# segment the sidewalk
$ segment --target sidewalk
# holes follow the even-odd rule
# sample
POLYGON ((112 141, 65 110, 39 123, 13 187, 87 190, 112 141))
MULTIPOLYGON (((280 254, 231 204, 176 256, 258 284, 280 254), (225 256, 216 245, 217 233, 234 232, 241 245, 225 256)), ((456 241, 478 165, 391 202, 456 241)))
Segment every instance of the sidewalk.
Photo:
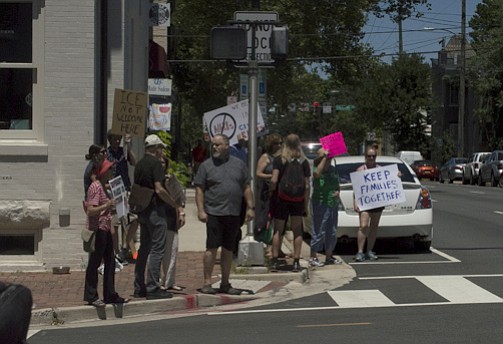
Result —
MULTIPOLYGON (((230 279, 234 287, 251 290, 256 294, 252 295, 231 296, 224 294, 210 295, 200 294, 197 290, 203 284, 203 256, 206 235, 204 224, 198 222, 193 190, 189 189, 187 195, 187 224, 179 233, 180 248, 177 263, 176 284, 185 288, 180 292, 173 292, 173 299, 148 301, 144 298, 132 298, 134 275, 134 261, 115 274, 115 284, 117 292, 123 297, 131 299, 130 303, 123 306, 108 305, 104 311, 86 305, 83 300, 85 272, 84 271, 88 256, 82 250, 80 238, 80 229, 48 229, 49 239, 44 255, 50 257, 40 271, 24 271, 18 268, 12 272, 0 272, 0 280, 10 283, 18 283, 31 288, 34 301, 31 326, 44 325, 51 325, 88 320, 109 319, 215 306, 240 302, 245 302, 251 306, 265 302, 270 303, 318 293, 348 283, 354 276, 354 270, 348 265, 329 266, 314 270, 309 268, 306 260, 301 260, 301 264, 305 269, 297 273, 289 272, 287 268, 279 273, 269 273, 265 267, 234 268, 230 279), (67 266, 71 269, 68 274, 53 274, 52 270, 54 266, 67 266)), ((283 250, 288 255, 284 263, 291 265, 293 260, 288 257, 292 250, 291 235, 286 235, 283 250)), ((215 266, 213 281, 218 288, 220 269, 218 260, 215 266)), ((309 258, 309 247, 304 245, 302 255, 305 259, 309 258)), ((102 297, 101 274, 98 292, 102 297)))

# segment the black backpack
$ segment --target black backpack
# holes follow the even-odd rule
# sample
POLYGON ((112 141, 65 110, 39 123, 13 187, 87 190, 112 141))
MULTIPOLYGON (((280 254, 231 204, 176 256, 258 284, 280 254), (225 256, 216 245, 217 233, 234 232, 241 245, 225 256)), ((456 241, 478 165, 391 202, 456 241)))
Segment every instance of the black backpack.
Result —
POLYGON ((306 188, 306 184, 303 166, 302 166, 304 159, 293 159, 287 162, 282 176, 279 182, 278 189, 278 196, 283 200, 294 202, 299 202, 304 200, 306 188))

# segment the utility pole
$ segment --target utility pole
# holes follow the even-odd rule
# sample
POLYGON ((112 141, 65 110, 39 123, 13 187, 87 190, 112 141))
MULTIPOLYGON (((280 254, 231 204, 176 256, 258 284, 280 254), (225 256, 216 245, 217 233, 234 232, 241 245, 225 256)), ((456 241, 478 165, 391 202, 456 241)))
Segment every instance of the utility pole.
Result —
POLYGON ((466 62, 466 0, 462 0, 461 19, 461 54, 460 77, 458 106, 458 157, 464 157, 464 129, 465 107, 465 84, 466 62))
POLYGON ((398 9, 398 22, 399 42, 399 54, 402 55, 404 51, 403 50, 403 25, 402 27, 403 22, 403 18, 402 13, 403 13, 403 9, 401 1, 398 9))

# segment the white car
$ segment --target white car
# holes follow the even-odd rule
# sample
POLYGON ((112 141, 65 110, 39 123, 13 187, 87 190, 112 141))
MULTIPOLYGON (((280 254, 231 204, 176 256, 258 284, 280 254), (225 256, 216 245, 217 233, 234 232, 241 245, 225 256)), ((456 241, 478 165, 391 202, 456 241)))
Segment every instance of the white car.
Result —
MULTIPOLYGON (((398 158, 387 156, 377 156, 377 164, 381 166, 396 164, 401 174, 402 183, 407 202, 385 207, 380 220, 377 238, 409 238, 413 240, 415 248, 419 250, 429 250, 433 236, 433 211, 430 193, 428 189, 422 186, 411 167, 398 158)), ((345 156, 335 158, 340 180, 340 201, 338 215, 338 222, 337 237, 339 241, 345 242, 356 239, 359 226, 359 217, 353 206, 353 189, 350 178, 350 173, 354 171, 364 163, 364 156, 345 156)))

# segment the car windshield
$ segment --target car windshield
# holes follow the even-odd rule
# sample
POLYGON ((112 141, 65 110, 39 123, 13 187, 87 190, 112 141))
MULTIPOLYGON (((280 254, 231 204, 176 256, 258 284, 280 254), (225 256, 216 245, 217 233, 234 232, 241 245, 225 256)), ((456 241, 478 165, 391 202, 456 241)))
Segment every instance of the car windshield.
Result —
MULTIPOLYGON (((341 184, 351 183, 350 174, 351 173, 356 171, 358 167, 363 163, 359 162, 357 163, 353 163, 337 164, 336 166, 339 176, 341 184)), ((406 165, 402 163, 398 163, 398 168, 402 175, 401 178, 402 182, 415 182, 414 176, 410 172, 406 165)), ((384 166, 394 164, 394 163, 379 162, 379 166, 384 166)))
POLYGON ((321 144, 319 143, 302 143, 302 148, 304 153, 307 158, 313 160, 317 157, 317 153, 320 148, 321 148, 321 144))
POLYGON ((455 163, 458 164, 466 163, 467 161, 467 159, 465 158, 457 158, 456 160, 455 158, 455 163))
POLYGON ((421 161, 416 161, 412 164, 417 167, 426 166, 431 166, 433 165, 431 161, 425 160, 419 160, 421 161))

